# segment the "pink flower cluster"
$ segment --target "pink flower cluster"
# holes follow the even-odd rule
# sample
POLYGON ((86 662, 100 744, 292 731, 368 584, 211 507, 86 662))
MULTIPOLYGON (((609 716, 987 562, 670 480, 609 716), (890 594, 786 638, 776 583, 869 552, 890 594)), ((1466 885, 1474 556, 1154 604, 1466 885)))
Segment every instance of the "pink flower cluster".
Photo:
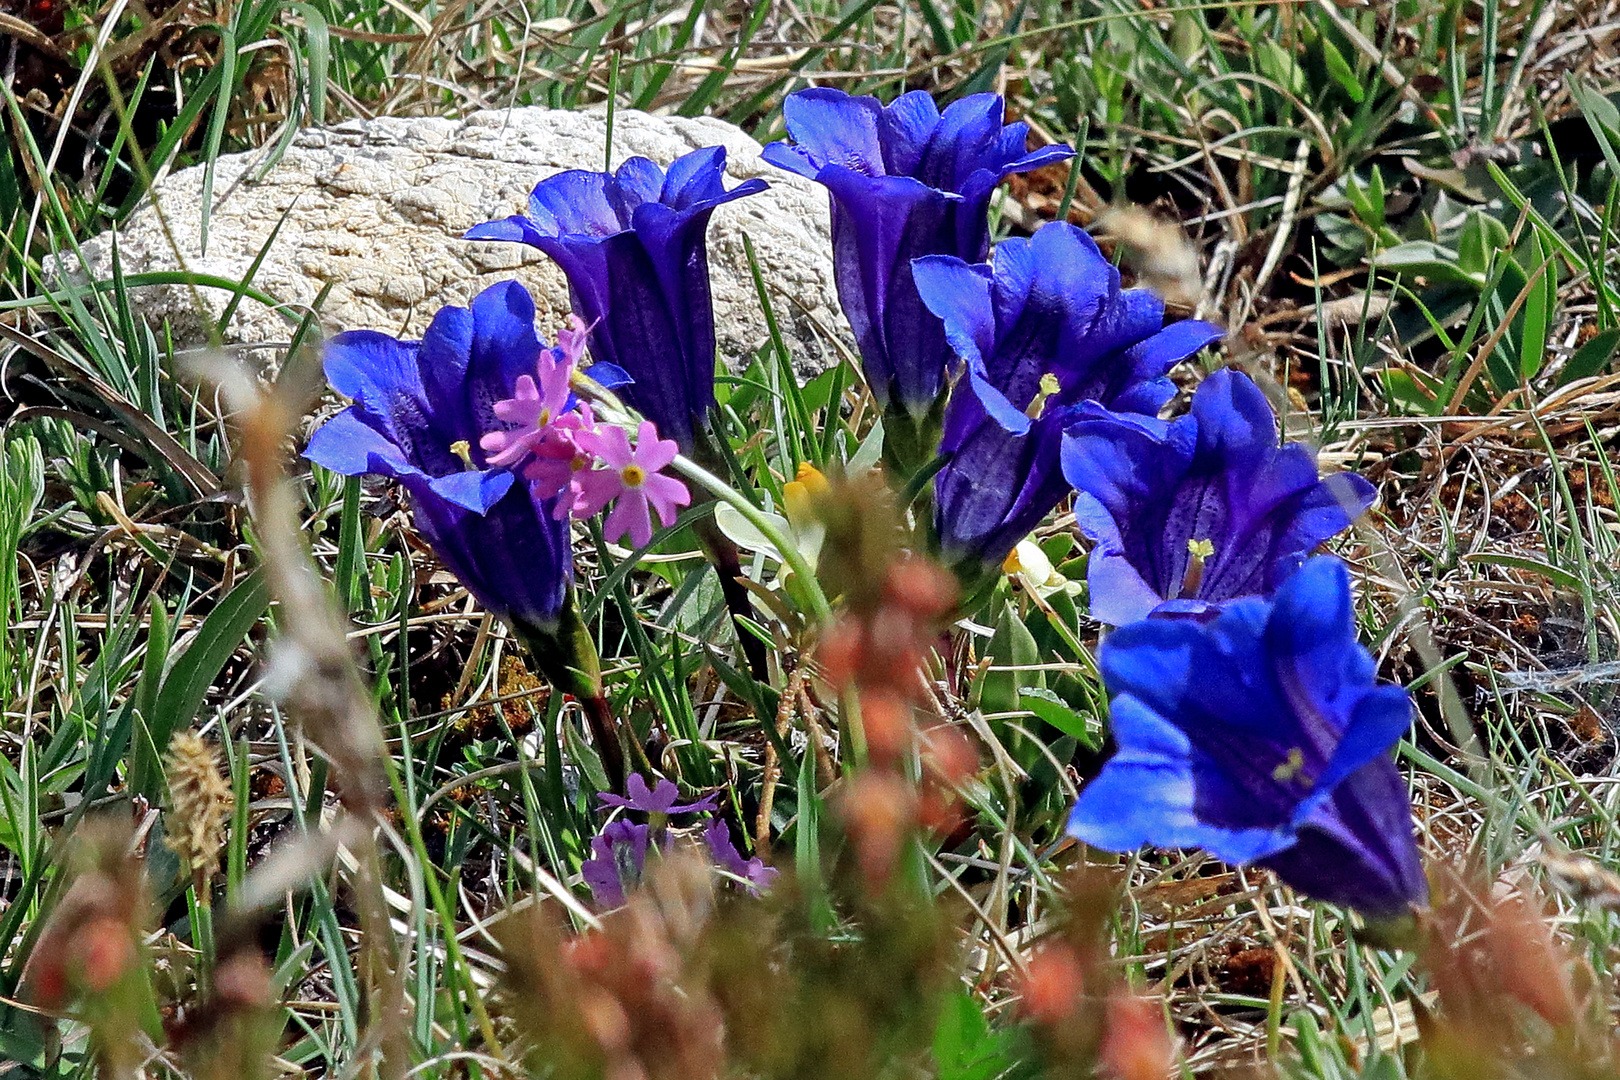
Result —
POLYGON ((493 407, 496 418, 512 427, 484 434, 479 442, 492 466, 517 468, 530 483, 536 500, 555 499, 555 517, 587 518, 614 504, 603 525, 606 539, 616 541, 628 534, 634 547, 646 546, 653 534, 651 515, 655 511, 665 528, 674 523, 679 507, 690 504, 690 493, 682 481, 661 473, 679 453, 676 441, 660 439, 652 421, 642 421, 633 448, 625 429, 612 423, 599 423, 590 406, 573 396, 570 380, 585 346, 587 328, 575 315, 569 329, 559 332, 557 346, 541 350, 534 378, 524 374, 516 380, 513 397, 499 401, 493 407))

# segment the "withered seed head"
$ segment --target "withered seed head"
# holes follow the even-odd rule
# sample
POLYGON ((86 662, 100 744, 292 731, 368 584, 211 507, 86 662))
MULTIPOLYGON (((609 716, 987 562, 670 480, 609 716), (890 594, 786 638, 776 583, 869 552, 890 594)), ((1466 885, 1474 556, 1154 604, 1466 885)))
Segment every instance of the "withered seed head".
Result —
POLYGON ((167 823, 166 844, 180 859, 189 874, 210 876, 217 867, 219 854, 225 842, 225 828, 233 807, 233 795, 229 784, 221 772, 214 748, 195 732, 188 730, 175 735, 170 743, 165 768, 171 803, 167 823))

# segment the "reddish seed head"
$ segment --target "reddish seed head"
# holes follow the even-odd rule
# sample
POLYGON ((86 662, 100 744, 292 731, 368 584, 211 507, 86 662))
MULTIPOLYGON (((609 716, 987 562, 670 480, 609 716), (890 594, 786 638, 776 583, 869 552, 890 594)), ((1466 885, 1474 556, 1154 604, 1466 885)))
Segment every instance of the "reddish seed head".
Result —
POLYGON ((110 917, 100 917, 91 921, 80 930, 72 945, 76 971, 84 988, 91 993, 105 993, 113 988, 136 961, 135 948, 128 925, 121 921, 110 917))
POLYGON ((917 803, 917 819, 921 827, 937 835, 952 833, 961 822, 961 813, 958 800, 950 793, 932 787, 921 793, 917 803))
POLYGON ((979 766, 978 754, 971 740, 958 729, 945 725, 937 725, 925 734, 927 759, 930 769, 940 782, 952 786, 959 785, 977 773, 979 766))
POLYGON ((612 944, 602 934, 587 934, 563 943, 561 950, 564 961, 576 971, 585 974, 599 974, 605 971, 612 961, 612 944))
POLYGON ((1122 990, 1111 995, 1107 1005, 1104 1035, 1100 1051, 1101 1063, 1106 1074, 1118 1080, 1165 1080, 1174 1065, 1174 1051, 1159 1006, 1153 1001, 1122 990))
POLYGON ((272 984, 269 970, 262 956, 255 952, 236 953, 217 967, 213 975, 215 991, 220 999, 240 1008, 258 1008, 268 1006, 272 997, 272 984))
POLYGON ((916 557, 897 562, 889 571, 885 584, 885 592, 890 602, 922 620, 933 620, 943 617, 951 608, 955 600, 955 586, 950 574, 932 562, 916 557))
POLYGON ((898 776, 869 769, 853 779, 843 802, 842 811, 850 834, 855 843, 862 870, 870 883, 881 884, 892 869, 905 833, 915 821, 915 800, 910 788, 898 776))
POLYGON ((861 717, 866 736, 869 754, 875 765, 892 763, 901 757, 910 746, 913 727, 909 707, 904 700, 888 690, 875 690, 861 694, 861 717))
POLYGON ((597 987, 588 987, 583 990, 580 1001, 580 1014, 586 1028, 594 1040, 605 1050, 612 1052, 627 1047, 632 1029, 630 1019, 620 1002, 610 993, 597 987))
POLYGON ((854 677, 863 651, 864 635, 860 624, 846 618, 822 634, 816 653, 828 683, 836 687, 847 685, 854 677))
POLYGON ((1054 944, 1036 954, 1031 960, 1021 987, 1023 1013, 1038 1023, 1056 1025, 1072 1017, 1077 1010, 1084 987, 1083 967, 1074 950, 1066 944, 1054 944))

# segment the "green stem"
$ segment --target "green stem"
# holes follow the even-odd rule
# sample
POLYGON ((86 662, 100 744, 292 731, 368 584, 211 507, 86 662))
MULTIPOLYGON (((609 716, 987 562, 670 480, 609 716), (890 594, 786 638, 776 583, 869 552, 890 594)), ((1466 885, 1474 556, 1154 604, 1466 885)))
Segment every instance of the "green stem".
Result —
POLYGON ((685 455, 678 455, 672 464, 678 471, 733 508, 770 540, 787 564, 798 577, 811 601, 817 621, 830 624, 833 616, 831 606, 821 588, 813 570, 795 544, 761 511, 718 477, 685 455))
POLYGON ((605 696, 597 650, 578 611, 574 591, 570 585, 555 628, 545 628, 514 623, 514 630, 527 648, 543 675, 557 688, 574 696, 582 706, 610 785, 616 791, 623 791, 627 773, 618 725, 605 696))

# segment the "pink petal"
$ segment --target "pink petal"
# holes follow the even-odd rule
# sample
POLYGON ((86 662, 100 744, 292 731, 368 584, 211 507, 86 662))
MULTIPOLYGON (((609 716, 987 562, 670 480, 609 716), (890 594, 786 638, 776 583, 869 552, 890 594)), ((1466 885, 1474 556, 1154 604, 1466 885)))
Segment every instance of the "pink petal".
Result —
POLYGON ((536 498, 547 499, 553 497, 573 485, 574 471, 569 460, 540 457, 531 462, 524 471, 524 475, 532 482, 536 498))
POLYGON ((659 471, 671 463, 679 451, 678 444, 672 440, 662 440, 658 438, 656 425, 650 421, 643 421, 640 426, 634 462, 650 473, 659 471))
POLYGON ((575 516, 581 518, 588 517, 598 513, 615 497, 625 491, 619 473, 615 470, 594 470, 575 474, 575 482, 578 486, 580 494, 574 510, 575 516))
POLYGON ((497 418, 506 422, 532 426, 539 415, 541 404, 540 394, 533 378, 527 375, 521 375, 515 380, 514 397, 495 402, 493 412, 497 418))
POLYGON ((540 433, 532 429, 526 431, 489 433, 481 438, 480 445, 487 452, 495 450, 486 460, 489 465, 497 467, 505 467, 520 461, 534 449, 539 440, 540 433), (502 447, 492 446, 493 436, 501 436, 502 447))
POLYGON ((633 548, 639 548, 651 541, 652 527, 645 495, 640 490, 629 490, 624 493, 604 522, 604 537, 613 542, 628 532, 633 548))
POLYGON ((560 418, 566 408, 570 387, 571 365, 554 363, 547 357, 543 355, 540 363, 541 385, 543 393, 543 407, 555 418, 560 418))
POLYGON ((570 367, 575 366, 585 350, 589 329, 579 316, 570 314, 569 327, 558 332, 556 350, 561 352, 570 367))
POLYGON ((663 525, 667 527, 673 524, 677 515, 677 507, 688 505, 691 501, 690 494, 685 484, 675 478, 655 473, 647 476, 641 488, 646 498, 656 510, 663 525))
POLYGON ((627 434, 620 426, 609 424, 597 428, 593 431, 579 433, 576 437, 576 444, 584 451, 597 457, 615 471, 621 470, 634 461, 627 434))

